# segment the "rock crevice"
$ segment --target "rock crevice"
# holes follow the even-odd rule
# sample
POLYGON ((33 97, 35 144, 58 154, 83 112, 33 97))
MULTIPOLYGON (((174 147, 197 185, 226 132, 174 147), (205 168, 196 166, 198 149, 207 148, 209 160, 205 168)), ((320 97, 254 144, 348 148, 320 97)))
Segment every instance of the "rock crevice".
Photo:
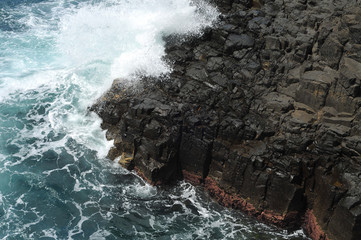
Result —
POLYGON ((114 139, 114 146, 109 153, 109 158, 118 160, 126 168, 135 169, 152 184, 168 183, 184 178, 196 184, 203 184, 213 197, 224 205, 245 211, 263 221, 287 228, 303 227, 313 239, 353 240, 361 239, 361 189, 359 183, 361 179, 361 90, 361 4, 360 0, 346 1, 281 0, 269 1, 233 0, 223 1, 213 0, 223 13, 217 26, 211 29, 205 29, 205 34, 199 39, 191 38, 186 41, 178 41, 175 36, 166 37, 167 60, 173 64, 173 72, 165 79, 143 78, 136 87, 127 85, 121 80, 115 80, 111 88, 91 107, 103 120, 103 128, 107 129, 107 139, 114 139))

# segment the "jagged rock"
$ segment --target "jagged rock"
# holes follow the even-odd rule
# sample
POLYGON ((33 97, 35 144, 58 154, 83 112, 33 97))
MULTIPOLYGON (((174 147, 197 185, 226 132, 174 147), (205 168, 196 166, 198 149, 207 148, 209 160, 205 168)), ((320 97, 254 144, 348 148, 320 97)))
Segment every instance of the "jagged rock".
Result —
POLYGON ((254 45, 254 39, 250 36, 246 34, 237 35, 235 34, 230 34, 226 41, 225 48, 228 51, 232 51, 244 48, 251 47, 254 45))
POLYGON ((295 100, 299 102, 303 103, 311 107, 316 110, 320 109, 321 107, 325 105, 326 98, 328 95, 329 88, 329 84, 315 80, 310 80, 304 79, 299 86, 296 92, 295 100))
POLYGON ((264 96, 265 106, 270 109, 274 110, 276 112, 286 113, 287 112, 292 109, 293 109, 293 104, 292 104, 294 100, 292 98, 285 95, 282 95, 276 92, 272 92, 266 96, 264 96))
POLYGON ((103 120, 102 128, 107 129, 107 139, 114 139, 114 146, 107 155, 129 169, 134 169, 152 184, 166 184, 183 178, 197 184, 202 184, 219 203, 242 210, 260 220, 286 228, 303 227, 314 240, 361 240, 361 188, 359 183, 361 176, 361 83, 360 0, 345 1, 281 0, 269 1, 233 0, 225 1, 213 0, 223 14, 215 29, 208 29, 201 39, 190 38, 186 41, 176 41, 174 37, 165 37, 167 60, 173 63, 173 72, 165 79, 159 80, 143 77, 137 86, 126 84, 124 79, 115 80, 113 86, 91 107, 103 120))
POLYGON ((299 110, 297 110, 292 113, 292 118, 294 119, 290 120, 301 124, 307 124, 311 123, 316 120, 315 119, 313 114, 309 114, 306 112, 299 110))
POLYGON ((350 96, 349 95, 347 90, 340 83, 336 83, 330 87, 325 104, 327 106, 332 107, 337 110, 337 111, 342 112, 354 113, 357 108, 358 108, 357 103, 358 102, 354 102, 352 97, 350 96))
POLYGON ((351 41, 356 44, 361 44, 361 24, 359 23, 356 25, 354 25, 349 28, 351 41))
POLYGON ((358 85, 361 80, 361 63, 357 61, 346 57, 342 59, 340 69, 340 73, 343 78, 345 78, 345 80, 352 81, 351 84, 355 82, 358 82, 358 85))
POLYGON ((280 50, 281 48, 281 44, 279 38, 271 36, 267 36, 266 38, 265 36, 265 49, 276 50, 280 50))

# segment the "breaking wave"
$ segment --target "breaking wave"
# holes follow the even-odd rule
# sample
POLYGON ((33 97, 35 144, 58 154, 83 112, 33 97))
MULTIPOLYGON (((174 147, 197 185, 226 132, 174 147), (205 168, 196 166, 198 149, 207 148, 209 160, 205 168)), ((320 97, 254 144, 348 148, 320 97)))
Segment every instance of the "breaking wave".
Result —
POLYGON ((222 207, 212 201, 203 190, 185 183, 170 189, 158 189, 145 183, 134 174, 109 161, 106 155, 112 143, 107 141, 100 127, 101 120, 94 114, 86 110, 111 84, 113 77, 125 77, 135 81, 134 75, 139 73, 154 76, 170 73, 171 69, 163 60, 164 52, 163 36, 171 34, 190 35, 199 35, 205 27, 212 26, 219 14, 215 8, 203 1, 171 0, 1 0, 0 5, 0 239, 229 239, 303 239, 303 233, 289 234, 255 222, 239 213, 222 207))

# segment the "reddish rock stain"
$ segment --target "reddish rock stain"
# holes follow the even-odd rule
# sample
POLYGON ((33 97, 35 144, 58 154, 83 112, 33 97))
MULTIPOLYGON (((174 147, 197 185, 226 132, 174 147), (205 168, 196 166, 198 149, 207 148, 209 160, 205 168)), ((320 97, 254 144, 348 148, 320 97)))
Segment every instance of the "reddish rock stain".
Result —
MULTIPOLYGON (((220 204, 226 207, 236 209, 256 218, 259 221, 279 227, 286 228, 293 225, 299 218, 299 212, 293 211, 283 215, 269 210, 258 210, 254 205, 250 203, 245 199, 239 197, 235 195, 227 193, 219 187, 215 180, 209 177, 208 176, 202 184, 202 177, 196 174, 191 173, 185 170, 182 171, 184 180, 194 185, 203 185, 213 199, 214 199, 220 204)), ((326 235, 318 224, 312 210, 307 210, 304 216, 304 220, 303 227, 306 233, 311 239, 316 240, 330 240, 326 235)), ((145 177, 143 173, 140 169, 135 167, 134 169, 137 174, 143 179, 147 182, 152 185, 160 185, 161 181, 154 182, 145 177)))
POLYGON ((314 240, 330 240, 318 224, 315 216, 313 212, 313 210, 308 209, 305 214, 304 219, 304 223, 303 227, 307 235, 314 240))

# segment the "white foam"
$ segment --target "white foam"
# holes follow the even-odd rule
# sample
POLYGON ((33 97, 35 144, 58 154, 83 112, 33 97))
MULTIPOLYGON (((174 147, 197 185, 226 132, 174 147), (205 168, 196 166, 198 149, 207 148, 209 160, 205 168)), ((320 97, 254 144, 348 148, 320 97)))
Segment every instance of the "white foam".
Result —
MULTIPOLYGON (((114 186, 102 181, 106 174, 130 174, 116 164, 100 159, 101 171, 95 163, 86 162, 86 169, 76 168, 77 164, 87 160, 82 148, 96 150, 99 158, 104 158, 113 143, 105 140, 105 134, 100 128, 101 121, 95 114, 87 112, 87 107, 109 87, 113 78, 120 77, 132 78, 137 74, 156 76, 169 73, 171 69, 163 60, 165 53, 162 37, 170 34, 191 35, 201 34, 203 28, 211 25, 217 19, 218 13, 215 9, 202 1, 180 0, 93 0, 86 1, 58 0, 49 0, 29 6, 23 5, 13 10, 24 17, 19 21, 28 28, 13 35, 0 32, 0 101, 11 108, 19 107, 27 116, 12 120, 32 125, 17 129, 13 126, 3 126, 15 134, 6 142, 20 148, 13 156, 16 160, 3 162, 5 175, 19 174, 26 175, 28 170, 11 171, 26 160, 29 165, 34 161, 40 161, 46 151, 55 151, 60 157, 65 151, 70 161, 35 174, 36 179, 31 184, 40 184, 39 188, 46 187, 44 179, 61 170, 66 170, 68 175, 75 179, 72 194, 83 197, 65 200, 76 209, 69 223, 68 239, 76 238, 75 235, 83 233, 84 222, 99 214, 105 221, 101 221, 89 239, 105 239, 112 234, 104 229, 101 222, 110 221, 114 216, 132 214, 149 218, 149 227, 156 231, 164 227, 168 230, 186 219, 197 219, 186 227, 188 232, 175 233, 170 239, 194 239, 193 233, 200 238, 210 238, 212 231, 217 228, 228 238, 239 237, 239 232, 252 230, 241 224, 226 210, 219 212, 211 208, 209 203, 200 197, 197 188, 183 182, 178 193, 162 196, 162 192, 138 178, 128 185, 114 186), (148 215, 136 208, 146 207, 152 214, 152 205, 157 202, 167 209, 180 205, 182 210, 171 213, 148 215), (100 204, 109 197, 113 202, 105 208, 100 204), (37 113, 39 105, 43 105, 45 113, 37 113), (96 208, 95 212, 89 213, 86 208, 96 208), (85 196, 86 190, 96 192, 85 196), (60 137, 48 137, 49 133, 60 137)), ((14 204, 9 206, 10 195, 6 196, 0 195, 0 203, 4 209, 6 222, 1 223, 1 227, 9 225, 3 236, 9 232, 23 236, 36 238, 35 233, 25 236, 27 230, 45 219, 40 208, 30 208, 26 193, 13 200, 14 204), (29 211, 36 214, 36 219, 30 223, 24 221, 18 213, 20 209, 29 211), (14 224, 20 225, 14 233, 10 228, 14 224)), ((44 237, 61 238, 56 229, 41 230, 44 237)), ((134 232, 142 239, 151 235, 140 231, 135 228, 134 232)), ((60 196, 54 189, 49 190, 58 200, 60 196)), ((8 179, 3 177, 2 186, 8 186, 8 179)), ((1 159, 8 157, 0 154, 1 159)))
POLYGON ((99 240, 108 239, 105 237, 111 236, 109 235, 113 235, 108 231, 104 230, 99 230, 97 231, 91 235, 89 237, 90 240, 99 240))
POLYGON ((23 193, 16 201, 16 205, 15 206, 19 205, 23 205, 24 203, 23 199, 24 195, 23 193))
POLYGON ((55 239, 58 239, 58 237, 56 233, 56 230, 54 229, 49 229, 45 230, 42 230, 43 235, 44 233, 43 237, 47 237, 55 239))
POLYGON ((90 218, 83 215, 83 209, 81 205, 75 202, 73 202, 74 206, 76 207, 79 212, 80 220, 79 219, 76 225, 73 229, 69 230, 69 239, 73 239, 74 234, 75 235, 83 232, 82 227, 83 223, 90 218))
POLYGON ((108 4, 88 5, 62 16, 58 45, 62 52, 66 54, 68 60, 78 63, 90 62, 99 59, 112 62, 110 78, 124 77, 129 78, 138 73, 154 76, 169 73, 170 68, 163 60, 164 54, 164 43, 161 36, 172 34, 200 34, 204 27, 212 25, 219 15, 215 8, 211 7, 203 2, 199 2, 197 7, 189 0, 135 0, 131 1, 119 1, 114 4, 108 4))
POLYGON ((75 184, 73 188, 73 191, 77 192, 81 192, 79 191, 86 189, 85 187, 81 187, 80 184, 79 180, 77 179, 75 179, 75 184))
POLYGON ((123 190, 124 195, 131 196, 139 198, 148 198, 156 195, 157 193, 157 188, 146 183, 141 183, 143 184, 137 183, 133 183, 135 184, 129 185, 124 187, 123 190))
MULTIPOLYGON (((56 132, 63 132, 67 134, 62 143, 71 138, 77 142, 97 151, 100 158, 104 158, 113 143, 105 141, 105 133, 100 128, 101 120, 93 114, 87 115, 86 108, 110 86, 113 78, 118 77, 132 78, 135 74, 141 73, 147 75, 157 76, 169 73, 170 67, 163 61, 164 51, 164 43, 161 36, 172 34, 200 34, 203 28, 210 25, 216 20, 218 13, 215 9, 200 1, 197 6, 189 0, 139 0, 127 1, 123 0, 85 1, 79 4, 74 4, 68 0, 40 2, 35 6, 21 6, 15 9, 13 14, 19 14, 24 16, 18 21, 26 26, 29 30, 13 35, 4 35, 0 40, 5 47, 4 53, 10 67, 5 63, 0 65, 0 101, 16 91, 15 97, 20 98, 21 93, 34 89, 43 93, 36 96, 40 99, 48 93, 58 94, 55 100, 49 104, 45 118, 45 123, 35 131, 23 131, 24 136, 29 136, 36 133, 48 133, 51 129, 56 132)), ((42 143, 42 146, 55 147, 55 143, 42 143)), ((32 136, 41 139, 45 136, 32 136)), ((38 116, 32 115, 33 120, 38 116)))

